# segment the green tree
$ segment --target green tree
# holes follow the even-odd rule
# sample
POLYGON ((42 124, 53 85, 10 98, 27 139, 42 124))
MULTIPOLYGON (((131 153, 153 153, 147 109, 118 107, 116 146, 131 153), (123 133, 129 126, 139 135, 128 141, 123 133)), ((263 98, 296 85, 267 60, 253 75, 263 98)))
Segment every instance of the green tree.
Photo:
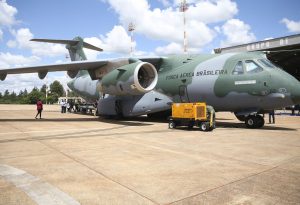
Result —
POLYGON ((0 98, 2 98, 3 97, 1 91, 0 94, 0 98))
POLYGON ((28 95, 28 92, 26 88, 24 90, 24 94, 23 92, 24 96, 26 96, 28 95))
POLYGON ((24 91, 22 90, 20 90, 18 96, 20 98, 22 98, 24 95, 24 91))
POLYGON ((11 103, 17 103, 17 96, 15 92, 14 91, 10 94, 9 99, 11 103))
POLYGON ((4 95, 5 98, 7 98, 10 94, 8 90, 5 90, 4 95))
POLYGON ((27 103, 31 104, 35 104, 36 103, 38 99, 42 99, 43 97, 43 93, 42 93, 37 89, 34 88, 28 95, 27 98, 27 103))
POLYGON ((45 84, 41 87, 40 92, 41 92, 45 94, 46 94, 47 85, 45 84))
POLYGON ((57 102, 58 98, 64 96, 65 96, 65 94, 64 89, 62 85, 59 81, 55 80, 51 85, 50 83, 50 89, 51 93, 52 94, 48 95, 52 97, 52 103, 57 102))

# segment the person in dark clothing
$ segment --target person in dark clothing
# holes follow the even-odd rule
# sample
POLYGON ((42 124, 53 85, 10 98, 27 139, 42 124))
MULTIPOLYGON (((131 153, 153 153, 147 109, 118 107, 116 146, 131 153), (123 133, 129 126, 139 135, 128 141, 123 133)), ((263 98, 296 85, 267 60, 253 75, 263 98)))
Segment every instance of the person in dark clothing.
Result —
POLYGON ((274 125, 275 123, 275 115, 274 110, 273 110, 269 112, 269 124, 273 123, 274 125), (271 119, 272 117, 272 121, 271 119))
POLYGON ((39 98, 36 104, 37 108, 37 113, 35 117, 36 120, 38 116, 39 114, 40 116, 40 120, 41 118, 41 116, 43 108, 43 104, 41 100, 39 98))

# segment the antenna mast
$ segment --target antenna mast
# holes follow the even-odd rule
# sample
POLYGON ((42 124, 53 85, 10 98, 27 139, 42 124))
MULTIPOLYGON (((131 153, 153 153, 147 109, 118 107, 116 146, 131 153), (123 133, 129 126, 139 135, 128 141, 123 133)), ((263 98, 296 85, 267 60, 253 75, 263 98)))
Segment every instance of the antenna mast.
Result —
POLYGON ((187 5, 186 0, 182 0, 181 4, 180 5, 180 12, 184 13, 183 14, 183 18, 184 30, 184 34, 183 38, 184 36, 183 43, 184 53, 187 54, 187 40, 186 25, 186 16, 185 14, 188 9, 188 3, 187 5))
POLYGON ((131 40, 130 57, 131 56, 133 56, 134 52, 134 42, 133 33, 135 29, 135 26, 131 21, 128 26, 128 31, 130 32, 131 40))

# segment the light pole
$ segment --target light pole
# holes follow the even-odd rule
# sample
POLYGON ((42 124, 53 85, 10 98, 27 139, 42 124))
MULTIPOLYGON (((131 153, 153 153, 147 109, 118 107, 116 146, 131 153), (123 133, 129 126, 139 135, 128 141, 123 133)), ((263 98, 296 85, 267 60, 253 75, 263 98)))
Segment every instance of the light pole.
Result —
POLYGON ((183 38, 184 36, 183 43, 184 53, 187 54, 187 40, 186 25, 186 18, 185 14, 188 9, 188 3, 187 5, 186 0, 182 0, 181 4, 180 5, 180 12, 184 13, 183 14, 183 18, 184 30, 184 34, 183 38))
POLYGON ((135 26, 131 21, 128 26, 128 31, 130 32, 131 38, 131 45, 130 52, 130 56, 133 56, 134 50, 133 41, 134 43, 133 34, 133 33, 135 29, 135 26))

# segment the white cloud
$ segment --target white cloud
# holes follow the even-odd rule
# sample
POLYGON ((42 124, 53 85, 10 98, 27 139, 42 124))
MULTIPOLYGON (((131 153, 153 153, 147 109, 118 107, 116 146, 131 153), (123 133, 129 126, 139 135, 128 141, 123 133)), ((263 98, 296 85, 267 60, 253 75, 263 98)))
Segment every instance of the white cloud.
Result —
POLYGON ((0 56, 0 67, 1 69, 6 68, 12 67, 25 66, 31 65, 36 63, 40 61, 40 58, 36 56, 25 57, 21 55, 14 55, 8 52, 6 53, 2 53, 1 51, 0 56))
POLYGON ((285 24, 289 32, 291 32, 295 33, 300 32, 300 21, 296 22, 297 21, 290 20, 286 18, 283 18, 280 22, 285 24))
POLYGON ((17 42, 13 40, 9 40, 6 45, 10 48, 15 48, 17 46, 17 42))
POLYGON ((6 0, 2 0, 0 3, 0 26, 10 26, 16 23, 15 14, 16 16, 17 10, 15 7, 11 6, 6 3, 6 0))
MULTIPOLYGON (((130 37, 127 33, 123 26, 114 26, 114 28, 108 33, 104 36, 101 36, 101 38, 103 45, 103 49, 109 52, 128 53, 130 52, 131 43, 131 39, 130 37)), ((134 48, 136 45, 136 44, 134 41, 133 44, 134 48)))
MULTIPOLYGON (((132 21, 136 26, 136 32, 144 35, 149 38, 162 40, 169 42, 181 43, 183 40, 183 22, 182 15, 177 8, 170 7, 165 9, 156 8, 151 11, 150 6, 146 0, 141 0, 137 1, 133 0, 107 0, 107 1, 119 16, 120 21, 125 28, 132 21)), ((238 12, 236 3, 229 0, 210 0, 197 2, 191 5, 187 12, 187 29, 189 45, 192 45, 193 48, 199 48, 211 42, 215 36, 215 31, 209 28, 206 24, 224 21, 233 17, 238 12)))
POLYGON ((3 32, 0 28, 0 42, 2 40, 3 34, 3 32))
POLYGON ((183 49, 182 45, 174 42, 171 43, 166 46, 161 46, 156 48, 155 51, 158 55, 162 55, 175 54, 181 54, 183 53, 183 49))
POLYGON ((6 44, 10 47, 17 47, 21 49, 30 49, 33 54, 39 56, 51 56, 51 57, 55 56, 59 56, 63 55, 67 52, 64 46, 59 44, 57 44, 43 43, 30 41, 30 39, 34 38, 34 36, 28 28, 21 28, 16 31, 12 29, 12 33, 15 37, 15 40, 11 40, 6 44))
MULTIPOLYGON (((155 49, 155 53, 158 55, 162 55, 179 54, 183 54, 183 44, 175 43, 176 42, 172 42, 165 46, 160 46, 155 49)), ((201 50, 200 48, 188 47, 187 52, 190 54, 196 54, 200 52, 201 52, 201 50)))
MULTIPOLYGON (((91 44, 96 46, 102 48, 104 53, 112 53, 110 52, 122 54, 129 55, 131 46, 131 38, 127 33, 123 26, 117 25, 119 26, 114 26, 114 28, 104 36, 103 35, 99 37, 93 37, 85 38, 84 41, 91 44)), ((101 53, 97 51, 95 51, 88 49, 84 49, 84 51, 86 55, 89 60, 93 60, 97 59, 98 55, 101 55, 101 53)), ((136 47, 136 42, 133 42, 133 47, 136 47)), ((140 52, 135 52, 136 55, 136 53, 140 54, 142 52, 138 51, 140 52)))
POLYGON ((230 19, 235 15, 238 13, 237 5, 236 3, 229 0, 208 1, 204 1, 199 1, 195 2, 195 4, 190 5, 187 12, 187 17, 192 19, 206 23, 214 23, 224 21, 230 19))
POLYGON ((255 41, 256 39, 255 35, 250 31, 251 29, 251 27, 247 24, 246 24, 242 21, 238 19, 229 19, 222 27, 222 31, 226 37, 226 40, 221 42, 221 45, 222 47, 231 46, 239 44, 243 44, 255 41))

